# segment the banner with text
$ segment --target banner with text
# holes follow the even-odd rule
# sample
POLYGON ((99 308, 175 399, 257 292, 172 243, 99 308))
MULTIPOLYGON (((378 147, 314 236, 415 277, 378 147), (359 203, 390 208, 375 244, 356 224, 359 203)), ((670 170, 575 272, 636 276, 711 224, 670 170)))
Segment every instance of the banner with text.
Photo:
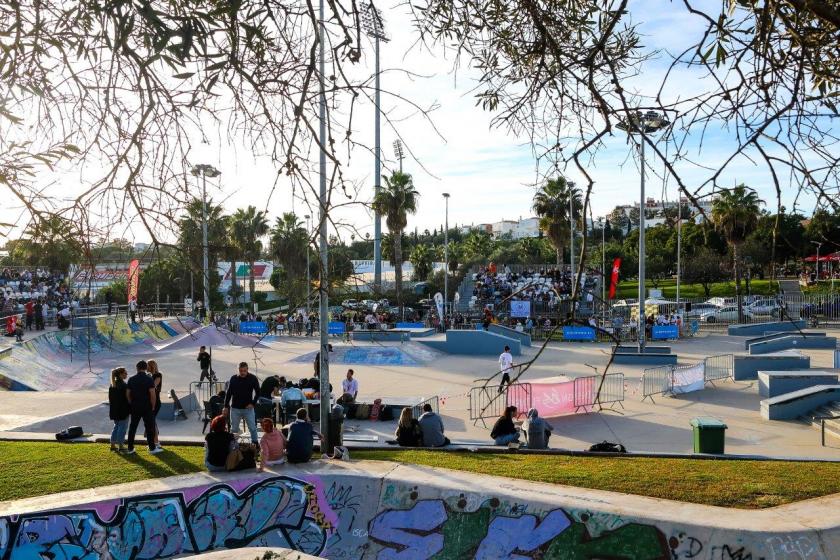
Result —
POLYGON ((566 326, 563 329, 563 339, 567 341, 594 341, 596 332, 594 328, 590 327, 566 326))
POLYGON ((702 390, 705 385, 704 379, 705 367, 705 362, 699 362, 698 364, 691 366, 674 367, 672 374, 672 394, 682 394, 702 390))
POLYGON ((510 302, 510 316, 520 318, 526 318, 530 317, 531 305, 531 301, 524 301, 514 300, 510 302))
POLYGON ((611 275, 611 280, 609 292, 609 299, 614 299, 616 294, 616 290, 618 282, 620 266, 621 262, 621 258, 615 258, 613 263, 611 275))
POLYGON ((128 301, 137 300, 139 289, 139 281, 140 269, 139 260, 135 259, 130 262, 128 274, 128 301))

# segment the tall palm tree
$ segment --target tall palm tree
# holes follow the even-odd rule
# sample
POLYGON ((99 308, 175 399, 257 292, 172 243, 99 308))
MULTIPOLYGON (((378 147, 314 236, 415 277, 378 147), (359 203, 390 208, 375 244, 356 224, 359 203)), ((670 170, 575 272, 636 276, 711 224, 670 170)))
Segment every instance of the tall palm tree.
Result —
POLYGON ((582 210, 582 200, 580 190, 576 188, 561 175, 555 179, 550 179, 534 194, 532 209, 540 218, 539 226, 556 250, 556 263, 562 266, 563 252, 570 235, 570 221, 569 210, 570 196, 572 200, 572 218, 576 223, 580 221, 582 210))
POLYGON ((415 188, 410 174, 396 171, 390 177, 384 176, 385 185, 375 197, 372 206, 375 212, 385 216, 387 226, 393 237, 396 295, 398 306, 402 309, 402 233, 407 225, 407 215, 416 213, 419 193, 415 188))
MULTIPOLYGON (((269 226, 266 212, 257 210, 255 206, 249 206, 245 209, 238 209, 232 216, 229 223, 230 237, 233 241, 237 253, 242 260, 248 263, 249 269, 249 291, 250 301, 253 301, 255 285, 254 263, 261 257, 263 246, 261 240, 269 231, 269 226)), ((235 261, 234 264, 234 282, 235 280, 235 261)))
MULTIPOLYGON (((270 234, 270 246, 272 255, 281 266, 285 274, 287 287, 287 296, 290 308, 299 303, 299 297, 298 288, 301 284, 300 280, 306 277, 306 255, 309 248, 309 238, 303 222, 292 212, 284 214, 276 220, 270 234)), ((306 286, 306 294, 310 291, 311 286, 306 286)))
POLYGON ((736 292, 739 322, 743 322, 743 315, 741 285, 741 267, 739 249, 749 235, 757 226, 760 208, 764 201, 759 199, 755 191, 743 184, 741 184, 730 190, 722 191, 712 204, 712 219, 716 228, 725 238, 732 250, 736 285, 736 292))

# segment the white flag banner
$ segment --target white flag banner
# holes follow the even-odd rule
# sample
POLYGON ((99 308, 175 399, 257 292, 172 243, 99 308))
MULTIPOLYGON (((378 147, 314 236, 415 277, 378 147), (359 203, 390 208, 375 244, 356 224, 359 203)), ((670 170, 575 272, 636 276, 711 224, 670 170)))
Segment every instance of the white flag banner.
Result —
POLYGON ((704 379, 705 367, 705 363, 701 362, 695 365, 691 366, 674 367, 672 375, 672 394, 682 394, 702 390, 705 385, 704 379))
POLYGON ((439 292, 434 295, 434 302, 435 300, 438 316, 442 322, 444 317, 443 312, 443 295, 439 292))

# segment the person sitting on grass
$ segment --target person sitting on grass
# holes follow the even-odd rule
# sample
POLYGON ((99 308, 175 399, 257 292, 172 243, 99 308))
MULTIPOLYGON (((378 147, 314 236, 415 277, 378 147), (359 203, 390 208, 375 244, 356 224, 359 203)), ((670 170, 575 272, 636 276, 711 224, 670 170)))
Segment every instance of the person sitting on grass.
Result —
POLYGON ((433 412, 430 403, 423 404, 423 413, 418 420, 422 433, 422 439, 424 447, 440 447, 449 445, 450 441, 444 434, 444 427, 443 422, 440 416, 433 412))
POLYGON ((285 463, 286 439, 280 430, 276 429, 272 418, 263 418, 261 421, 261 426, 263 430, 263 436, 260 441, 260 464, 258 470, 263 471, 266 466, 276 465, 285 463))
POLYGON ((227 426, 227 418, 223 415, 218 415, 212 421, 210 427, 210 431, 205 437, 205 467, 211 472, 218 472, 226 470, 226 461, 229 454, 236 445, 235 435, 228 431, 227 426))
POLYGON ((522 430, 525 436, 528 449, 547 449, 549 439, 554 428, 542 418, 538 416, 538 410, 532 407, 527 413, 525 422, 523 423, 522 430))
POLYGON ((311 459, 313 451, 313 436, 322 439, 322 435, 314 429, 313 425, 309 421, 306 408, 300 408, 296 414, 296 420, 288 426, 288 436, 286 450, 287 458, 290 463, 303 463, 307 462, 311 459))
POLYGON ((503 414, 499 417, 494 425, 490 435, 496 445, 504 446, 514 442, 518 443, 520 435, 519 431, 514 424, 513 420, 517 413, 517 407, 513 406, 507 406, 503 414))
POLYGON ((402 409, 395 434, 398 445, 404 447, 423 447, 422 431, 417 420, 413 418, 411 407, 406 407, 402 409))

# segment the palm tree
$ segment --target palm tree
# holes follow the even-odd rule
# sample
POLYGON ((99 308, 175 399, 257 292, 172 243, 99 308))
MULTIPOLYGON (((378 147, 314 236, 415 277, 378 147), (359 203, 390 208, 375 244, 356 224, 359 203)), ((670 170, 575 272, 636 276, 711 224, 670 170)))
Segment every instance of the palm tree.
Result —
POLYGON ((540 218, 540 228, 546 235, 555 249, 557 265, 562 265, 563 253, 566 243, 570 236, 569 202, 572 197, 572 219, 579 223, 582 207, 580 190, 576 188, 563 177, 559 176, 558 178, 549 180, 534 194, 532 209, 540 218))
POLYGON ((425 281, 432 270, 434 257, 433 252, 428 245, 421 244, 414 247, 410 254, 409 260, 414 267, 414 280, 421 281, 425 281))
POLYGON ((386 216, 386 224, 393 237, 396 295, 398 306, 402 309, 402 233, 407 225, 407 215, 416 213, 419 194, 414 187, 412 178, 410 174, 396 171, 390 177, 384 176, 385 187, 376 194, 372 206, 376 213, 386 216))
POLYGON ((725 238, 732 250, 736 285, 736 292, 739 322, 743 322, 743 314, 741 288, 741 267, 739 249, 749 235, 757 226, 760 208, 764 201, 759 199, 755 191, 743 184, 741 184, 730 190, 722 191, 712 204, 712 217, 715 227, 725 238))
MULTIPOLYGON (((300 280, 306 276, 306 255, 309 248, 309 238, 303 223, 294 213, 285 213, 277 219, 270 233, 270 242, 271 252, 284 271, 288 287, 287 296, 290 308, 298 303, 297 288, 301 285, 300 280)), ((310 291, 311 286, 306 286, 306 294, 310 291)))
MULTIPOLYGON (((260 238, 267 235, 269 228, 266 211, 259 211, 253 206, 248 206, 247 209, 238 209, 231 218, 229 224, 230 236, 239 256, 249 265, 249 291, 250 301, 253 301, 255 285, 254 263, 261 257, 263 246, 260 238)), ((234 278, 235 282, 235 268, 236 262, 234 262, 234 278)))

